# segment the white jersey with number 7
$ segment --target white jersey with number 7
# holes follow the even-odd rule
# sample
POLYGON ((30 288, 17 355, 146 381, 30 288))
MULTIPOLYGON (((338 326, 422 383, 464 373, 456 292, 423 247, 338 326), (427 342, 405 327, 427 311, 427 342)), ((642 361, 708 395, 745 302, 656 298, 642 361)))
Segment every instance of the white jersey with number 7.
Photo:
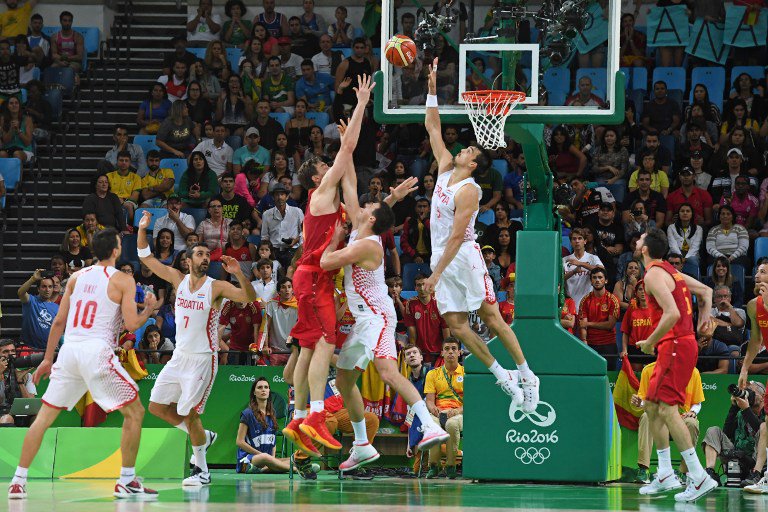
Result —
POLYGON ((212 285, 216 280, 208 276, 202 286, 194 292, 189 290, 190 276, 186 275, 178 286, 175 305, 176 339, 176 350, 189 354, 208 354, 215 353, 218 349, 218 323, 220 310, 212 307, 213 299, 212 285))

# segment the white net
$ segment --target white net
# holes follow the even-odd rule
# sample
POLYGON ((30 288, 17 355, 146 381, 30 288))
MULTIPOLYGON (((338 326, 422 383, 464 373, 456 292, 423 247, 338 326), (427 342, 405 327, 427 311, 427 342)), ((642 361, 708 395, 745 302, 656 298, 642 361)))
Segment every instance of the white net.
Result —
POLYGON ((475 132, 477 142, 484 148, 492 151, 506 146, 504 135, 505 120, 517 104, 525 98, 525 93, 517 91, 468 91, 462 94, 467 112, 475 132))

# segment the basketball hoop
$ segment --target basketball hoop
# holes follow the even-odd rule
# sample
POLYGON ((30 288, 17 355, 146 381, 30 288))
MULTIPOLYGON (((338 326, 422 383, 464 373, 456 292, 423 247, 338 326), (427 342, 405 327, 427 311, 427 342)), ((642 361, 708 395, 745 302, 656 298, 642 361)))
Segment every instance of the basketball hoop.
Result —
POLYGON ((501 147, 507 147, 504 138, 504 128, 507 117, 518 103, 526 98, 526 93, 521 91, 491 90, 483 90, 481 91, 466 91, 462 95, 469 118, 475 131, 477 142, 483 147, 490 150, 495 150, 501 147))

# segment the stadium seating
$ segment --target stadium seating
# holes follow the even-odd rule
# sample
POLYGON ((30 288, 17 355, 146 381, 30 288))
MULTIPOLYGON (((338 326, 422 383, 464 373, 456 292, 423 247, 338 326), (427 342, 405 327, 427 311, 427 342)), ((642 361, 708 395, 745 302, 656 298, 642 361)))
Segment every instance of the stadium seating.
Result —
POLYGON ((242 49, 235 47, 226 48, 227 59, 229 63, 233 73, 238 74, 239 72, 239 62, 242 56, 242 49))
POLYGON ((161 169, 166 168, 172 169, 174 176, 175 181, 174 186, 174 190, 178 192, 181 178, 187 168, 187 161, 184 159, 162 159, 159 164, 161 169))
POLYGON ((570 92, 571 73, 569 68, 561 67, 553 67, 545 70, 543 81, 545 87, 549 94, 549 105, 563 105, 570 92))
MULTIPOLYGON (((161 150, 156 144, 156 135, 136 135, 133 140, 133 143, 141 147, 145 155, 151 150, 161 150)), ((161 168, 162 166, 162 160, 161 162, 161 168)))
POLYGON ((736 79, 740 75, 744 73, 748 74, 757 81, 765 78, 765 70, 763 66, 734 66, 731 71, 731 75, 730 84, 732 88, 736 79))
POLYGON ((154 225, 157 219, 164 216, 169 212, 164 208, 137 208, 134 214, 133 225, 138 227, 139 222, 143 216, 143 211, 148 211, 152 213, 150 223, 147 229, 149 231, 153 231, 154 225))
POLYGON ((408 263, 403 266, 402 272, 403 286, 403 290, 415 290, 415 276, 420 273, 428 276, 431 275, 431 269, 429 263, 416 264, 418 263, 408 263))
POLYGON ((678 103, 678 105, 682 105, 683 94, 686 88, 686 72, 684 68, 680 67, 656 67, 653 72, 651 86, 649 89, 649 98, 654 99, 653 84, 659 81, 663 81, 667 84, 668 97, 678 103))
POLYGON ((5 208, 6 204, 6 198, 8 194, 16 190, 17 186, 21 179, 21 174, 22 170, 21 161, 17 158, 0 158, 0 173, 4 180, 6 190, 6 194, 0 201, 0 207, 5 208))
POLYGON ((45 69, 43 76, 43 81, 50 86, 58 86, 62 91, 64 97, 71 98, 74 96, 75 84, 75 71, 69 67, 50 67, 45 69))
POLYGON ((274 112, 269 114, 269 116, 276 120, 282 125, 282 126, 284 130, 287 123, 291 118, 291 115, 287 113, 283 112, 274 112))
POLYGON ((576 74, 576 91, 578 88, 578 82, 582 77, 587 76, 591 78, 593 87, 593 94, 603 99, 606 99, 607 83, 606 69, 602 68, 580 68, 576 74))
POLYGON ((306 115, 307 118, 314 119, 315 125, 323 129, 330 123, 330 119, 327 113, 323 112, 307 112, 306 115))
POLYGON ((768 257, 768 237, 759 237, 755 240, 754 251, 754 261, 757 262, 761 258, 768 257))
POLYGON ((206 209, 202 208, 182 208, 182 212, 186 213, 192 216, 195 221, 196 226, 205 219, 207 215, 206 209))
POLYGON ((487 225, 492 225, 495 221, 495 216, 493 208, 482 213, 479 213, 476 220, 478 222, 487 225))
POLYGON ((722 111, 724 93, 726 76, 725 68, 716 66, 710 67, 698 67, 693 69, 691 73, 691 84, 689 98, 689 102, 693 103, 693 90, 697 84, 702 84, 707 88, 710 100, 714 104, 722 111))

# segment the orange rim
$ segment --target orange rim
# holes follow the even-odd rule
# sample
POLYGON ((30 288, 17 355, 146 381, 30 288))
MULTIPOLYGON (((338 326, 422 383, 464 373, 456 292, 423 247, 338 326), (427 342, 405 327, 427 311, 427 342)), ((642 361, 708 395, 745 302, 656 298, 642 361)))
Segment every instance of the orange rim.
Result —
POLYGON ((466 103, 480 106, 485 105, 486 109, 488 115, 507 115, 511 107, 522 101, 526 98, 526 93, 522 91, 494 90, 481 90, 479 91, 467 91, 461 94, 466 103))

